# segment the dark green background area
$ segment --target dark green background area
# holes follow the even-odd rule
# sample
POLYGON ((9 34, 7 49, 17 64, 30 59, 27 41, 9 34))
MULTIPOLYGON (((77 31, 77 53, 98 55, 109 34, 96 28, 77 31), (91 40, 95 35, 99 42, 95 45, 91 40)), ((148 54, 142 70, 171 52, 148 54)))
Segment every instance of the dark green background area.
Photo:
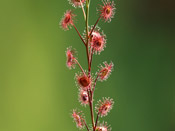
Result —
MULTIPOLYGON (((78 108, 84 111, 86 115, 88 124, 90 124, 89 113, 89 107, 83 108, 78 101, 78 91, 75 85, 74 75, 80 69, 68 70, 65 64, 65 50, 70 45, 77 49, 78 53, 78 58, 84 69, 87 68, 85 49, 74 29, 66 32, 59 28, 59 22, 65 11, 73 7, 65 0, 1 0, 0 3, 0 131, 76 131, 78 130, 70 117, 70 113, 73 108, 78 108)), ((149 0, 116 0, 117 8, 115 17, 110 24, 100 21, 99 25, 104 31, 107 36, 107 47, 100 55, 96 55, 93 60, 93 72, 97 71, 97 66, 104 61, 113 61, 115 65, 114 71, 108 80, 101 83, 97 83, 97 88, 95 96, 95 102, 103 97, 112 97, 115 101, 114 107, 107 117, 99 120, 108 122, 112 127, 114 131, 171 131, 175 130, 175 98, 174 100, 175 74, 175 14, 174 3, 169 0, 165 1, 149 0)), ((97 18, 96 9, 101 0, 91 0, 90 19, 90 24, 94 24, 97 18)), ((81 33, 85 30, 81 9, 75 10, 77 20, 76 24, 81 33)))

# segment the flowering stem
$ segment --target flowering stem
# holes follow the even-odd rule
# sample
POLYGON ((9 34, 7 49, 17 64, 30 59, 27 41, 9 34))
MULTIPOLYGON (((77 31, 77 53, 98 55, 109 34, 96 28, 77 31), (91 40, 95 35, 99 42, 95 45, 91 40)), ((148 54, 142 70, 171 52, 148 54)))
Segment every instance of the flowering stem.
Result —
POLYGON ((86 14, 81 0, 80 0, 81 6, 83 13, 84 16, 84 20, 86 20, 86 14))
POLYGON ((90 37, 97 24, 101 18, 101 15, 97 20, 90 33, 89 36, 90 37))
POLYGON ((74 57, 75 62, 77 63, 81 70, 84 74, 85 76, 85 73, 82 67, 78 61, 78 59, 77 61, 74 57))
MULTIPOLYGON (((89 35, 88 24, 89 14, 89 10, 90 0, 86 0, 86 41, 87 39, 86 44, 86 50, 87 54, 88 66, 88 72, 90 78, 91 76, 91 70, 89 58, 89 35)), ((93 131, 95 131, 94 124, 94 120, 93 105, 93 94, 91 90, 88 91, 89 103, 91 115, 92 124, 93 128, 93 131)))
POLYGON ((88 41, 89 41, 88 37, 89 31, 88 30, 88 26, 89 12, 89 0, 86 0, 86 49, 88 64, 88 70, 90 74, 90 70, 89 59, 89 52, 88 45, 89 47, 88 41))
POLYGON ((75 25, 73 24, 74 27, 80 38, 86 47, 86 44, 83 39, 75 25))
POLYGON ((99 117, 99 113, 98 112, 95 125, 95 129, 96 129, 99 117))
POLYGON ((91 117, 93 129, 95 131, 94 125, 94 121, 93 108, 92 97, 92 93, 89 89, 88 93, 89 103, 91 115, 91 117), (91 94, 91 95, 90 96, 90 94, 91 94))
POLYGON ((91 46, 91 48, 90 52, 91 50, 90 55, 90 67, 91 69, 93 55, 94 49, 93 47, 93 50, 91 46))
POLYGON ((82 119, 88 131, 89 131, 89 129, 84 119, 82 119))

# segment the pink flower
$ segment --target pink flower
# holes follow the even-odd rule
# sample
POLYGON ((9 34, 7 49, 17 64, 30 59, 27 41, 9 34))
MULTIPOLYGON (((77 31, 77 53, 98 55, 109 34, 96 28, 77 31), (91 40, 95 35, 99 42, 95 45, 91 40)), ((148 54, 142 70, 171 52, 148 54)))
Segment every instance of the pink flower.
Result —
POLYGON ((86 90, 80 89, 79 96, 79 100, 82 105, 86 105, 89 104, 89 100, 88 93, 86 90))
POLYGON ((103 98, 102 102, 100 99, 98 102, 98 103, 95 108, 97 113, 100 113, 98 114, 102 117, 105 116, 109 113, 112 108, 114 103, 113 100, 114 99, 107 98, 103 98))
POLYGON ((69 69, 75 68, 75 64, 76 64, 75 60, 74 60, 76 52, 74 48, 73 50, 72 47, 68 47, 66 53, 66 55, 67 59, 66 64, 69 69))
POLYGON ((81 1, 83 6, 84 5, 86 1, 87 0, 80 0, 82 1, 78 0, 69 0, 69 3, 73 5, 71 6, 77 7, 81 7, 81 1))
POLYGON ((78 84, 83 90, 86 90, 90 88, 92 80, 85 74, 83 73, 79 73, 78 75, 77 73, 75 77, 78 84))
POLYGON ((105 20, 105 22, 110 22, 113 17, 114 17, 116 7, 115 9, 115 5, 113 0, 112 2, 109 0, 102 0, 103 4, 103 6, 101 5, 99 10, 100 14, 101 17, 103 17, 101 18, 105 20))
MULTIPOLYGON (((97 26, 93 31, 91 35, 89 41, 90 39, 90 45, 92 48, 94 52, 94 53, 98 54, 96 53, 100 54, 101 52, 102 51, 103 51, 106 46, 106 38, 105 40, 106 36, 103 32, 99 32, 100 30, 99 26, 98 28, 97 26)), ((91 29, 92 31, 92 28, 91 29)))
POLYGON ((75 109, 74 108, 72 115, 73 118, 76 123, 77 127, 78 128, 82 129, 84 126, 84 122, 83 121, 84 119, 82 115, 82 112, 79 112, 75 109))
POLYGON ((99 67, 101 68, 98 75, 99 75, 98 79, 101 81, 106 80, 110 75, 112 71, 114 64, 112 62, 109 64, 106 62, 104 62, 104 66, 105 64, 104 68, 103 66, 99 67))
POLYGON ((111 131, 110 125, 109 127, 107 124, 107 122, 103 123, 105 122, 102 123, 98 126, 96 127, 96 131, 111 131))
POLYGON ((61 20, 60 24, 63 29, 65 30, 69 30, 69 28, 68 27, 74 24, 73 21, 73 20, 75 16, 72 12, 73 11, 70 10, 66 11, 66 12, 61 20))

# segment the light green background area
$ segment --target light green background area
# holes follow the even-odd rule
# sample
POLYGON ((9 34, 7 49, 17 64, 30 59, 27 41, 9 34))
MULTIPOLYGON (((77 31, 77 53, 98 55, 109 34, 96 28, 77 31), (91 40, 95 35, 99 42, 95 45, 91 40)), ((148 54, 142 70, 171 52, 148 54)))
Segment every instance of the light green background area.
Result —
MULTIPOLYGON (((90 124, 89 113, 89 107, 83 108, 78 101, 78 92, 75 84, 74 75, 80 69, 68 70, 65 64, 65 50, 70 45, 77 49, 78 53, 78 58, 84 69, 87 68, 85 49, 74 29, 66 32, 59 28, 59 22, 64 12, 71 7, 66 0, 1 0, 0 3, 0 131, 76 131, 78 130, 70 117, 70 113, 73 108, 78 108, 84 111, 86 115, 88 124, 90 124)), ((95 102, 103 97, 111 97, 116 101, 113 109, 108 116, 100 120, 108 121, 111 125, 114 131, 173 131, 175 126, 174 107, 173 103, 175 102, 173 98, 174 94, 175 80, 175 45, 174 22, 171 15, 171 6, 167 8, 160 8, 163 6, 150 6, 148 0, 139 1, 135 0, 131 1, 127 0, 117 1, 117 11, 115 17, 110 24, 100 21, 99 25, 104 31, 107 36, 107 46, 100 56, 95 56, 93 60, 93 72, 97 71, 97 66, 104 61, 113 61, 115 65, 114 71, 109 79, 105 82, 97 83, 97 88, 95 96, 95 102)), ((90 19, 90 24, 94 24, 97 18, 96 11, 97 4, 101 3, 100 0, 91 0, 90 19)), ((83 15, 80 8, 75 10, 77 21, 75 24, 82 33, 84 29, 83 15)))

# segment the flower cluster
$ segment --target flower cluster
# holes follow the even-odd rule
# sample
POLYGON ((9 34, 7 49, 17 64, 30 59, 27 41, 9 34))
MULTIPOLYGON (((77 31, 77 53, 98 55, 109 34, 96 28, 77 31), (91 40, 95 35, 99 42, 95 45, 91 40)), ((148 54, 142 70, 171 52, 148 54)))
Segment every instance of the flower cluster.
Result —
POLYGON ((93 109, 93 105, 94 99, 93 99, 97 81, 103 81, 108 79, 110 75, 113 70, 114 65, 113 62, 107 63, 109 62, 103 62, 103 65, 100 65, 98 70, 94 76, 91 70, 92 68, 92 59, 94 54, 100 54, 105 48, 107 43, 106 36, 104 33, 97 25, 100 20, 104 20, 106 22, 110 22, 113 17, 114 17, 115 11, 115 5, 113 1, 111 0, 102 0, 102 5, 100 5, 98 10, 99 16, 95 24, 90 27, 89 27, 88 23, 89 15, 90 0, 69 0, 69 2, 73 7, 78 8, 82 8, 82 10, 85 22, 86 27, 85 28, 85 33, 81 34, 78 30, 74 22, 75 20, 75 15, 73 10, 67 10, 60 22, 60 25, 63 30, 68 30, 72 27, 74 28, 80 38, 82 42, 85 47, 87 58, 88 67, 85 71, 77 59, 77 54, 76 50, 71 47, 68 47, 66 51, 66 66, 70 69, 74 69, 76 65, 80 68, 80 72, 79 72, 75 74, 75 78, 76 84, 78 88, 78 99, 82 106, 87 106, 90 108, 91 120, 92 124, 90 128, 88 125, 85 120, 85 118, 82 112, 83 111, 79 111, 75 108, 71 114, 71 115, 76 125, 79 129, 83 129, 85 126, 88 131, 90 131, 92 126, 92 131, 111 131, 111 127, 105 122, 100 123, 98 119, 105 116, 110 112, 113 107, 114 102, 113 99, 109 98, 102 98, 102 100, 99 100, 97 104, 95 105, 95 109, 93 109), (97 117, 95 121, 94 119, 94 110, 96 111, 97 115, 97 117), (84 8, 86 8, 86 12, 85 10, 84 8))

